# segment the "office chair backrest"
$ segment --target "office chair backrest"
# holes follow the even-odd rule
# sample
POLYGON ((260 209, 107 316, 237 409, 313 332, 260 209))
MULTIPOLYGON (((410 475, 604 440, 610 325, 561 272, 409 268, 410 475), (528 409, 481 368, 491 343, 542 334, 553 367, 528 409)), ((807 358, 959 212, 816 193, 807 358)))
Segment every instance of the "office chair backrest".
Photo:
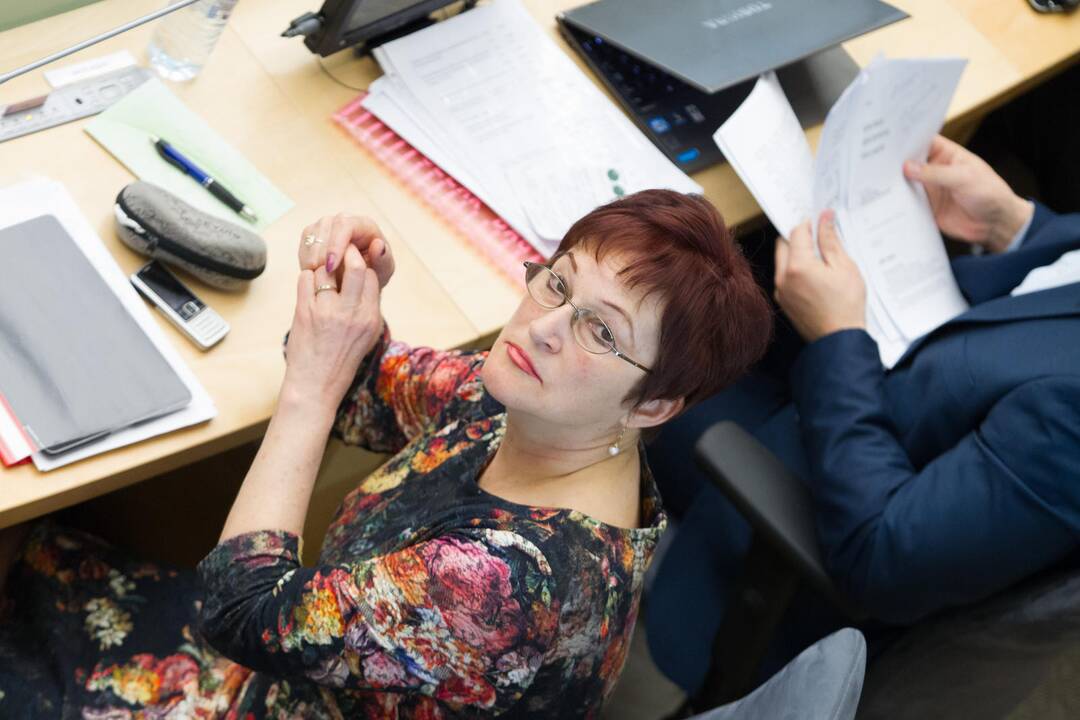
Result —
POLYGON ((845 628, 826 637, 805 650, 764 684, 742 699, 695 716, 690 720, 853 720, 859 702, 866 662, 866 645, 864 637, 857 629, 845 628))

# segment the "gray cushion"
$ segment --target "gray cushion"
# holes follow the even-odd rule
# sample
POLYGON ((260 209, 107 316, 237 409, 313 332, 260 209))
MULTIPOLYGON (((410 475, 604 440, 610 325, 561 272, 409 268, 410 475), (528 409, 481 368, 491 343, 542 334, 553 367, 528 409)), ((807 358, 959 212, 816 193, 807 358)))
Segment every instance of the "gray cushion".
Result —
POLYGON ((866 645, 864 637, 858 630, 846 628, 832 634, 805 650, 763 685, 744 698, 696 716, 696 720, 851 720, 855 715, 863 683, 866 661, 866 645))

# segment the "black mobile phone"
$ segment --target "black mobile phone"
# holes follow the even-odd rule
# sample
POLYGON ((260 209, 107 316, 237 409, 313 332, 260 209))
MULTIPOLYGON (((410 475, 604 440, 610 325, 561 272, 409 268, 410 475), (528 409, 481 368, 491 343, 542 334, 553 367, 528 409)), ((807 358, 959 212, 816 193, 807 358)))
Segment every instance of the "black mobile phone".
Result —
POLYGON ((210 308, 158 261, 151 261, 131 276, 130 280, 137 290, 198 346, 204 351, 217 343, 229 332, 229 326, 220 315, 210 308))

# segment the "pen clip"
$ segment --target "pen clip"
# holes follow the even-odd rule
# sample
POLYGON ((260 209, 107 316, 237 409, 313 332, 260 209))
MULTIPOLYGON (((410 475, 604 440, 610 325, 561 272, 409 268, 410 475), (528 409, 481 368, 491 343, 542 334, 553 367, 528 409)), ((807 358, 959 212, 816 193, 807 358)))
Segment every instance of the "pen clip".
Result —
POLYGON ((163 141, 159 139, 159 140, 153 144, 157 152, 164 160, 186 174, 189 170, 174 157, 170 153, 166 151, 163 141))

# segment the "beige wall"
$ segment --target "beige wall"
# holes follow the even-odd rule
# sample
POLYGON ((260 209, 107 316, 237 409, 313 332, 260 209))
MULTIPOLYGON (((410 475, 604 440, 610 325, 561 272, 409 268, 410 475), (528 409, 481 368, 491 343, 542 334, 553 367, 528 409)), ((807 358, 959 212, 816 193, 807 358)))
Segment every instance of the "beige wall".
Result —
MULTIPOLYGON (((1 31, 74 9, 98 1, 96 0, 0 0, 0 31, 1 31)), ((102 32, 109 28, 101 28, 102 32)))

